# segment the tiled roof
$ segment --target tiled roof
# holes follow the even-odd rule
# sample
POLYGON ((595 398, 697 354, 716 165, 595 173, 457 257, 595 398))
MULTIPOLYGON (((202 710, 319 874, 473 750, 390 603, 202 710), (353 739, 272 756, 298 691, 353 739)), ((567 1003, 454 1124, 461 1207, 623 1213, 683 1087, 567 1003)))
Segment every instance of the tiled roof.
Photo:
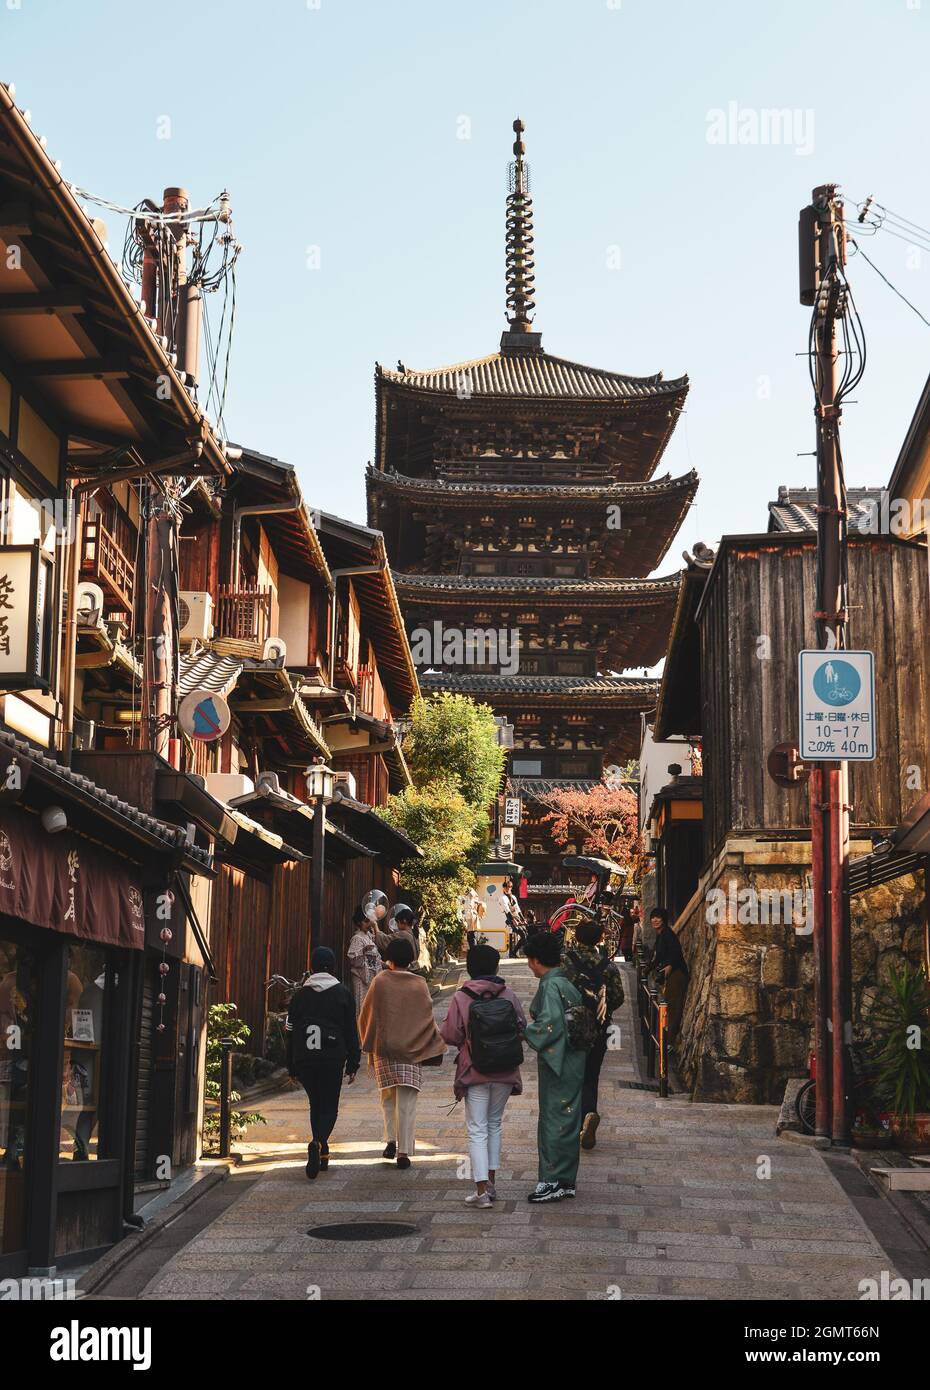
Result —
POLYGON ((586 483, 535 484, 513 483, 452 482, 430 477, 411 477, 391 470, 382 472, 370 464, 366 470, 369 489, 377 487, 398 492, 412 490, 436 496, 460 495, 477 497, 514 496, 526 501, 556 499, 591 501, 601 503, 623 503, 662 497, 666 495, 696 491, 698 483, 696 470, 674 479, 670 476, 646 482, 624 482, 601 485, 586 483))
POLYGON ((637 698, 654 699, 658 691, 658 680, 608 676, 510 676, 477 673, 464 675, 428 672, 421 676, 421 686, 428 690, 443 690, 457 693, 541 695, 562 695, 573 698, 629 695, 637 698))
POLYGON ((530 576, 486 576, 401 574, 395 572, 394 578, 399 595, 412 594, 424 590, 437 590, 450 593, 466 591, 471 593, 492 592, 512 592, 517 595, 527 594, 557 595, 569 600, 626 595, 648 598, 677 595, 680 583, 679 573, 654 580, 609 578, 593 579, 530 576))
POLYGON ((533 798, 561 791, 589 792, 594 788, 603 784, 600 779, 588 778, 561 778, 553 779, 516 776, 508 778, 507 788, 508 795, 523 796, 533 798))
POLYGON ((661 373, 646 377, 636 377, 589 367, 542 352, 499 352, 486 357, 426 371, 377 369, 379 376, 386 381, 417 390, 463 395, 463 385, 472 396, 511 397, 609 401, 684 396, 688 388, 687 376, 664 381, 661 373))
POLYGON ((189 843, 185 829, 158 819, 116 796, 73 769, 59 762, 48 754, 8 732, 0 730, 0 747, 33 764, 65 789, 89 802, 91 810, 95 801, 100 809, 117 816, 127 824, 162 842, 166 850, 182 850, 188 858, 209 867, 212 857, 209 852, 189 843))
POLYGON ((181 655, 180 663, 179 694, 184 696, 196 690, 204 689, 225 696, 234 688, 245 665, 243 659, 230 655, 221 655, 209 650, 204 650, 192 655, 181 655))
MULTIPOLYGON (((817 493, 815 489, 804 489, 781 487, 777 500, 769 503, 769 531, 804 532, 817 531, 817 493)), ((875 518, 879 523, 875 528, 878 532, 881 522, 881 508, 885 490, 879 487, 847 488, 848 523, 850 530, 860 530, 860 523, 867 523, 862 529, 870 529, 869 524, 875 518)))

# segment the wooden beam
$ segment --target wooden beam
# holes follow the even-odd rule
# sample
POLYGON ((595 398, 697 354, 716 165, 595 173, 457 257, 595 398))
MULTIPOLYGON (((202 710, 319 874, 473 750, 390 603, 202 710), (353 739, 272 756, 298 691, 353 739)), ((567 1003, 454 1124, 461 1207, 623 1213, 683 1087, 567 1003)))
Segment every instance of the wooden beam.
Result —
POLYGON ((0 317, 19 315, 50 314, 58 312, 69 314, 82 314, 85 310, 85 305, 79 291, 75 289, 53 290, 19 294, 4 293, 0 295, 0 317))
POLYGON ((42 380, 56 379, 76 381, 89 380, 115 380, 128 378, 131 373, 127 362, 123 359, 106 357, 98 358, 36 362, 24 364, 21 370, 27 375, 42 380))
POLYGON ((4 241, 9 242, 11 238, 28 236, 34 231, 34 221, 31 210, 24 202, 12 202, 0 206, 0 236, 4 241))

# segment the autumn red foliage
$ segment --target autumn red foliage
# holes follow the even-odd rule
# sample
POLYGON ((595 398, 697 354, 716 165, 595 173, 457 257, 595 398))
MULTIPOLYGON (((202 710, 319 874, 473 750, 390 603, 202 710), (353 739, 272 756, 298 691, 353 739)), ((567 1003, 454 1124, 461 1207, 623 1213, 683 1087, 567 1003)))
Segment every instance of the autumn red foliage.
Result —
POLYGON ((639 828, 637 796, 627 785, 610 786, 603 782, 586 791, 566 789, 549 793, 545 798, 540 798, 550 810, 544 819, 551 824, 551 834, 559 847, 575 844, 580 852, 608 859, 628 869, 627 883, 639 883, 644 866, 644 847, 639 828))

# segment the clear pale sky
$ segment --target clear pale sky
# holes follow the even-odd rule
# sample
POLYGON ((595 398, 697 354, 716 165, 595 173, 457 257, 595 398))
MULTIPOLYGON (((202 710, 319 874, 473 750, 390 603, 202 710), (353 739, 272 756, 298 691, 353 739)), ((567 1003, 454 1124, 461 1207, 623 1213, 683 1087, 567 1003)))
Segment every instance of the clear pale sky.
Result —
MULTIPOLYGON (((690 401, 659 472, 697 468, 703 481, 695 509, 660 569, 675 570, 682 546, 726 532, 762 529, 778 484, 812 484, 812 413, 804 350, 809 314, 797 301, 797 214, 815 184, 836 180, 855 201, 871 193, 896 213, 930 228, 927 150, 930 0, 703 0, 471 0, 467 5, 421 0, 186 0, 0 0, 0 69, 70 181, 123 205, 183 184, 199 206, 228 186, 242 252, 227 425, 230 437, 296 464, 311 504, 364 521, 363 467, 373 452, 374 362, 427 368, 494 352, 504 325, 504 204, 514 116, 523 116, 535 203, 538 327, 548 351, 592 365, 638 374, 691 375, 690 401), (749 114, 782 107, 797 112, 794 144, 711 143, 712 113, 733 102, 749 114), (163 116, 170 117, 171 139, 156 138, 163 116), (319 247, 319 269, 308 269, 308 247, 319 247)), ((848 266, 870 347, 867 374, 846 414, 844 449, 850 484, 885 483, 930 365, 930 332, 861 261, 848 266)), ((894 283, 930 318, 930 256, 881 231, 863 246, 894 283)), ((110 245, 120 248, 125 227, 109 214, 110 245)))

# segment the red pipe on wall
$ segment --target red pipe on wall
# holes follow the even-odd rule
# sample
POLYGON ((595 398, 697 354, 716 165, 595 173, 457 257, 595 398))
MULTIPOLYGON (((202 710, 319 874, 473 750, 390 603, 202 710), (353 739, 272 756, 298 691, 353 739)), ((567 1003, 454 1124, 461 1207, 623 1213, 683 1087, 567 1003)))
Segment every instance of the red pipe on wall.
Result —
POLYGON ((812 856, 814 999, 815 1009, 814 1046, 815 1050, 816 1100, 815 1132, 818 1138, 829 1140, 831 1132, 832 1062, 828 1022, 830 1015, 830 975, 829 924, 825 875, 825 836, 827 816, 825 805, 828 799, 825 793, 826 774, 822 764, 812 764, 809 786, 812 856))

